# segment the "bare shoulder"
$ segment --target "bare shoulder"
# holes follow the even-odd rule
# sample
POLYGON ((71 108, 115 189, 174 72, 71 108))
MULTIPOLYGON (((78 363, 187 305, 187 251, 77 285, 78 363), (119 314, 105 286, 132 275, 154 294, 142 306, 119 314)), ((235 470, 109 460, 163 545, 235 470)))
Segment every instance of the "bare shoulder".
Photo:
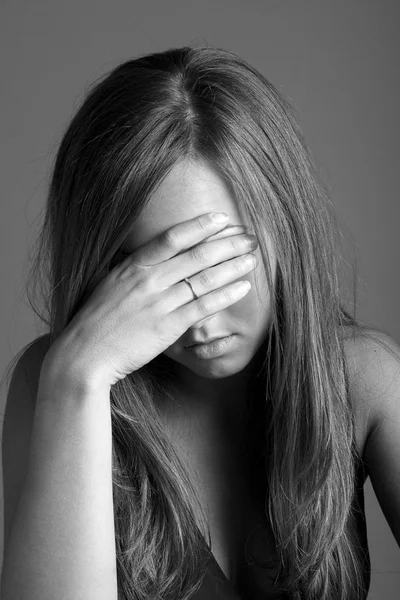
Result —
POLYGON ((365 429, 364 433, 363 458, 375 493, 384 514, 397 542, 400 547, 400 346, 389 336, 377 330, 368 330, 366 335, 351 337, 344 344, 348 367, 350 394, 354 403, 358 421, 365 429))
POLYGON ((400 347, 390 336, 376 329, 366 329, 362 334, 355 334, 350 330, 346 332, 343 338, 349 384, 349 393, 356 419, 356 425, 362 438, 362 449, 364 454, 368 440, 380 425, 383 419, 393 419, 399 414, 400 402, 400 347))
POLYGON ((387 409, 387 403, 395 403, 400 383, 400 347, 390 336, 378 330, 372 329, 366 329, 364 334, 354 334, 348 331, 343 339, 348 372, 350 393, 356 409, 368 413, 370 428, 375 428, 379 415, 387 409))

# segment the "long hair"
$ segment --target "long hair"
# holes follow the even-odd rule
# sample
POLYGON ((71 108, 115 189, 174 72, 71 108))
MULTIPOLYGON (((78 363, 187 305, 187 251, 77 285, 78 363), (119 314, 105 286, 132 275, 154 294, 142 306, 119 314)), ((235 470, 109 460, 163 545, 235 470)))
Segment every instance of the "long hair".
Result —
MULTIPOLYGON (((208 47, 172 49, 126 61, 93 84, 62 137, 52 173, 37 259, 31 274, 42 286, 45 311, 35 311, 49 328, 49 346, 56 340, 101 280, 122 258, 121 249, 130 229, 150 197, 179 160, 209 161, 224 176, 238 203, 246 208, 258 240, 271 291, 271 332, 262 349, 264 404, 264 421, 259 436, 266 487, 264 509, 274 535, 279 558, 277 579, 294 600, 358 600, 365 597, 370 580, 351 527, 357 455, 343 344, 345 332, 362 331, 362 325, 344 309, 341 301, 336 253, 337 221, 326 189, 318 180, 316 169, 295 118, 293 107, 261 73, 230 51, 208 47), (277 260, 276 283, 272 281, 266 237, 271 237, 277 260), (40 279, 39 270, 47 268, 45 279, 40 279)), ((169 391, 170 376, 162 355, 111 387, 113 494, 119 600, 188 598, 200 587, 206 568, 205 538, 210 549, 210 534, 201 507, 185 467, 166 436, 156 405, 169 391)))

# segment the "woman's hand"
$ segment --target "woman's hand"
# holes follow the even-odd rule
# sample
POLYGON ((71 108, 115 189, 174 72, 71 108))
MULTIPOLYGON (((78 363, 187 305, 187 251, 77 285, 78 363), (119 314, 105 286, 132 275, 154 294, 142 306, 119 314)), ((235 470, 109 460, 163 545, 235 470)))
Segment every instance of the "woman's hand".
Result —
POLYGON ((250 283, 235 282, 256 267, 256 257, 250 252, 257 247, 256 237, 252 236, 252 245, 246 245, 245 241, 248 235, 234 235, 212 241, 203 241, 226 227, 227 223, 215 223, 209 213, 174 226, 128 255, 126 259, 112 269, 98 285, 50 349, 48 360, 55 361, 75 377, 81 376, 88 380, 112 385, 149 362, 168 348, 191 326, 206 317, 220 311, 244 297, 250 289, 250 283), (189 285, 183 280, 187 276, 190 280, 199 298, 195 299, 189 285))

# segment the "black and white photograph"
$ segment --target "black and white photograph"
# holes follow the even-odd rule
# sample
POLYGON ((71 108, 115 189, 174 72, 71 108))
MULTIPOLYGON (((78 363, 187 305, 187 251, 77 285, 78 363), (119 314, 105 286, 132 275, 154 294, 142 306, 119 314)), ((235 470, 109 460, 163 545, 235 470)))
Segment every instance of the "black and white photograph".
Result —
POLYGON ((0 8, 1 74, 1 263, 0 423, 1 439, 0 600, 398 600, 400 596, 400 345, 399 52, 400 4, 393 0, 146 0, 2 1, 0 8))

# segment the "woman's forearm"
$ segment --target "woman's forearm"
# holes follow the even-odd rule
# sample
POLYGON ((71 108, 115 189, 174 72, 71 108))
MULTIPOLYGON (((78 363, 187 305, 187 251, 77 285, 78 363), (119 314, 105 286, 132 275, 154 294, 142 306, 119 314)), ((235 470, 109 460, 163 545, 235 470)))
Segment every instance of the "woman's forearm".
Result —
POLYGON ((1 589, 2 600, 117 600, 117 586, 112 487, 112 444, 109 387, 95 387, 84 382, 66 382, 65 377, 41 374, 30 446, 30 457, 25 481, 4 555, 1 589))

